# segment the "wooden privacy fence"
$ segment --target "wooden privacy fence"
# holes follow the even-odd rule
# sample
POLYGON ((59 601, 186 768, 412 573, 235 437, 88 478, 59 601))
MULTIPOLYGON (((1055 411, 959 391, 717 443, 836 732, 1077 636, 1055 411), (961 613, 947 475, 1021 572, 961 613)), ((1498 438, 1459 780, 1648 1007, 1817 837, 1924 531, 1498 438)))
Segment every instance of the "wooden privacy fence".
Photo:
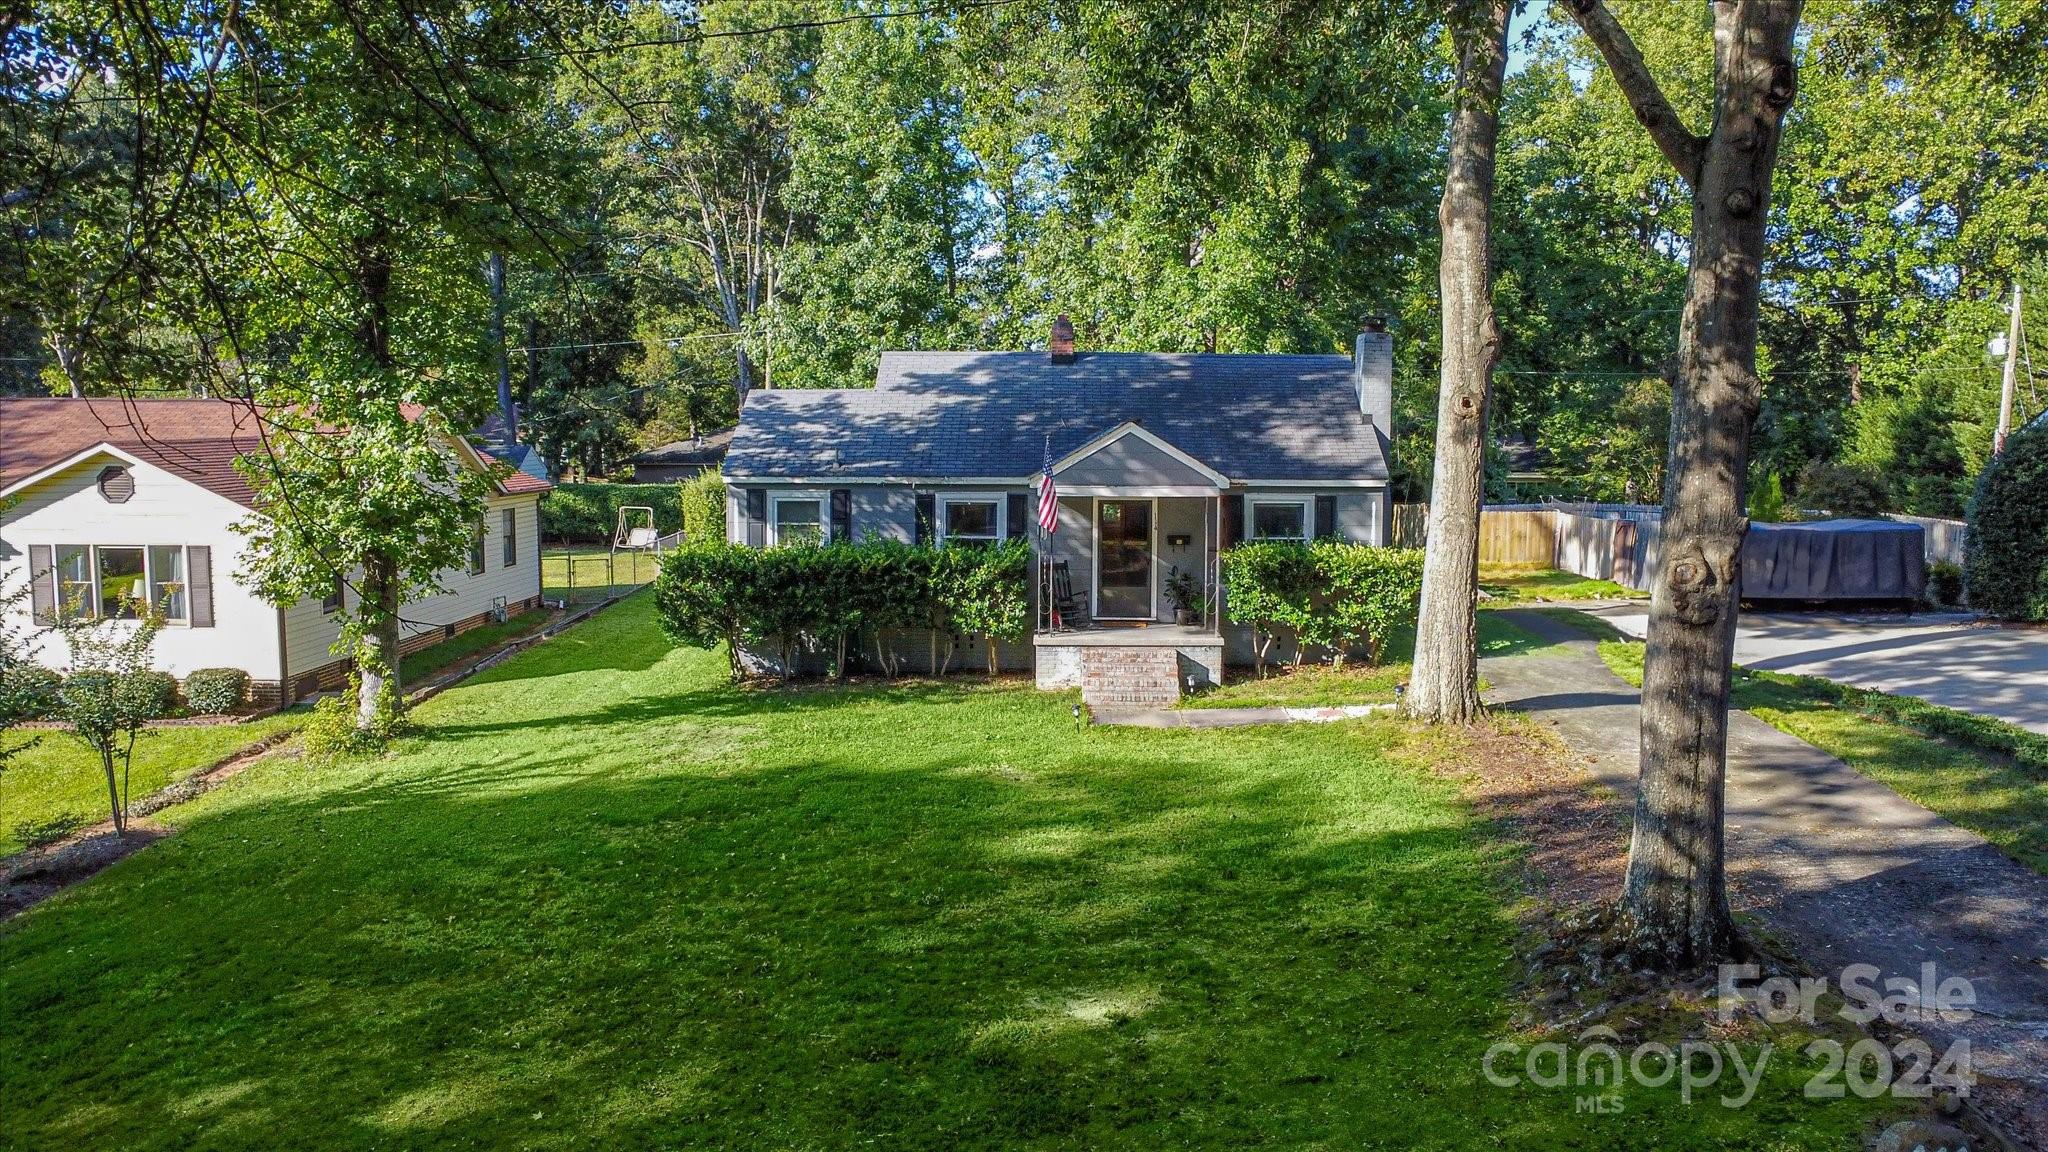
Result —
MULTIPOLYGON (((1480 563, 1505 567, 1555 567, 1556 544, 1552 510, 1531 507, 1488 508, 1482 510, 1480 528, 1480 563)), ((1389 543, 1396 547, 1419 548, 1426 546, 1427 503, 1394 504, 1389 543)))
MULTIPOLYGON (((1550 567, 1639 589, 1646 588, 1657 554, 1661 529, 1661 509, 1640 505, 1555 504, 1491 506, 1482 509, 1480 532, 1480 564, 1505 567, 1550 567)), ((1395 504, 1390 542, 1399 547, 1425 546, 1428 504, 1395 504)))

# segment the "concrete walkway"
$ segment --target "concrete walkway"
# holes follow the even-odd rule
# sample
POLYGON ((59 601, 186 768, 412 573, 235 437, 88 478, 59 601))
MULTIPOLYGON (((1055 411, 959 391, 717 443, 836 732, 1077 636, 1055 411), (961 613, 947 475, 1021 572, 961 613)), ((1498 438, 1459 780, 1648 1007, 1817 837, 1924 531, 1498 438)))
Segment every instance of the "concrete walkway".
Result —
MULTIPOLYGON (((1972 982, 1978 1004, 1972 1020, 1928 1026, 1938 1048, 1951 1039, 1970 1039, 1975 1072, 2020 1082, 2031 1101, 2020 1123, 2036 1146, 2048 1147, 2048 879, 2008 859, 1983 840, 1795 738, 1739 711, 1731 716, 1727 813, 1732 898, 1738 911, 1753 916, 1831 981, 1847 964, 1869 963, 1891 976, 1918 978, 1923 961, 1972 982)), ((1604 666, 1590 637, 1566 624, 1532 612, 1509 611, 1512 621, 1554 643, 1532 653, 1483 661, 1489 700, 1548 722, 1597 778, 1632 805, 1637 771, 1639 693, 1604 666)))
POLYGON ((1097 709, 1092 714, 1093 723, 1104 725, 1155 728, 1212 729, 1264 724, 1295 723, 1325 723, 1362 717, 1396 708, 1392 703, 1314 707, 1266 707, 1155 709, 1097 709))
MULTIPOLYGON (((1941 705, 1985 715, 2048 735, 2048 628, 1990 623, 1967 615, 1941 614, 1870 616, 1801 613, 1743 613, 1738 632, 1735 661, 1747 668, 1820 677, 1869 689, 1917 697, 1941 705)), ((1620 630, 1640 639, 1648 622, 1640 605, 1596 612, 1620 630)))

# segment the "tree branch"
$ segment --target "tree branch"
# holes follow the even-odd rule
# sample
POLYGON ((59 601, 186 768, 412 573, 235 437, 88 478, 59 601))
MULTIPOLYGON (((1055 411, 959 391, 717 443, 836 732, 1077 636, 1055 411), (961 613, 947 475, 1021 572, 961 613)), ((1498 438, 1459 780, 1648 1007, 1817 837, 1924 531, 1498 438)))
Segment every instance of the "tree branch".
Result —
POLYGON ((1631 38, 1601 0, 1568 0, 1567 5, 1579 26, 1599 50, 1640 123, 1687 184, 1697 184, 1706 141, 1688 130, 1661 90, 1631 38))

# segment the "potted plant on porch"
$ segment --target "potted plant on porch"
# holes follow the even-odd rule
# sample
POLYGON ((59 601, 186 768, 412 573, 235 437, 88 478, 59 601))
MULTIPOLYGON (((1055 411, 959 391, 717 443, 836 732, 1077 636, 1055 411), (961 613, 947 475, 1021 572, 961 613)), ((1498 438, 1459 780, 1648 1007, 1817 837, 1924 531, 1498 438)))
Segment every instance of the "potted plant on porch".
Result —
POLYGON ((1164 585, 1167 597, 1174 609, 1176 624, 1186 626, 1198 623, 1204 606, 1202 591, 1192 574, 1181 572, 1176 565, 1171 571, 1164 585))

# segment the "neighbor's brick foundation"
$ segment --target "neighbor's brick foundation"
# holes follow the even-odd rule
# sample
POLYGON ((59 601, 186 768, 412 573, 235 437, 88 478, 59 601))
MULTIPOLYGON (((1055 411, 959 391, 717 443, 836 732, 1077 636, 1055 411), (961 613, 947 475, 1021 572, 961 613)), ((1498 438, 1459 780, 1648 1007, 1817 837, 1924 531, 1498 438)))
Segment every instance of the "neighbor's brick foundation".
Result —
MULTIPOLYGON (((290 695, 281 701, 281 684, 276 681, 254 681, 250 687, 251 701, 265 707, 295 701, 315 692, 344 688, 348 683, 352 660, 341 659, 302 673, 290 681, 290 695)), ((400 643, 400 656, 407 655, 493 622, 493 612, 487 611, 408 637, 400 643)), ((541 606, 541 598, 537 596, 507 604, 506 611, 508 618, 541 606)))

